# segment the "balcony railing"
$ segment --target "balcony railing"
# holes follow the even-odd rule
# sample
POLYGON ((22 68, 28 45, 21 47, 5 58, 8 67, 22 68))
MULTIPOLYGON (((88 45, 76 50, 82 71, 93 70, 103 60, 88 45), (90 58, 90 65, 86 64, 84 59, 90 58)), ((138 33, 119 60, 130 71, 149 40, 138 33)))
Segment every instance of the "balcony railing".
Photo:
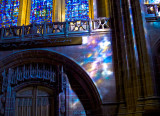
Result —
POLYGON ((80 20, 68 22, 55 22, 49 23, 45 22, 42 24, 34 24, 34 23, 30 25, 26 26, 15 26, 6 28, 2 28, 0 29, 1 33, 0 39, 2 40, 11 39, 20 39, 35 38, 33 39, 40 38, 49 38, 53 36, 56 37, 64 37, 73 36, 73 34, 89 33, 90 34, 97 31, 101 31, 103 32, 108 31, 109 28, 110 30, 109 22, 109 18, 98 18, 100 19, 90 20, 80 20))
POLYGON ((159 23, 160 19, 160 4, 145 4, 145 17, 147 22, 157 22, 158 21, 159 23))
MULTIPOLYGON (((57 38, 64 38, 79 37, 87 35, 91 35, 97 33, 105 33, 110 32, 110 22, 109 18, 102 17, 104 18, 100 18, 92 20, 81 20, 66 22, 53 22, 51 23, 45 22, 42 24, 38 24, 34 23, 26 26, 13 26, 5 28, 0 28, 0 50, 8 49, 21 48, 32 45, 31 47, 33 47, 33 45, 37 45, 36 46, 40 44, 42 45, 47 44, 47 41, 52 41, 56 39, 57 38)), ((65 40, 60 40, 61 42, 65 40)), ((66 41, 70 41, 72 40, 68 40, 66 41)))

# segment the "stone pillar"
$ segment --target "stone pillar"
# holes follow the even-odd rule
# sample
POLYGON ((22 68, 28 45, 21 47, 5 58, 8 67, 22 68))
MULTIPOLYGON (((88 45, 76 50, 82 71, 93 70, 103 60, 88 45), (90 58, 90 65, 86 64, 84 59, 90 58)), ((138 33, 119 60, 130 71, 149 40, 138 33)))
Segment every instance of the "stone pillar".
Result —
POLYGON ((94 19, 94 11, 93 4, 93 0, 89 0, 89 18, 94 19))
POLYGON ((131 114, 135 114, 136 109, 137 93, 138 92, 137 85, 137 71, 136 60, 134 46, 133 34, 132 31, 130 13, 129 4, 128 0, 121 0, 122 5, 123 19, 124 31, 125 47, 127 59, 127 65, 126 70, 128 70, 128 77, 124 80, 125 86, 126 84, 125 93, 127 109, 127 115, 131 114))
POLYGON ((28 25, 30 21, 30 17, 31 5, 31 0, 20 0, 19 12, 18 19, 18 24, 16 25, 21 26, 24 24, 24 25, 28 25))
POLYGON ((52 17, 52 22, 55 22, 56 14, 55 16, 56 12, 56 5, 57 1, 56 3, 57 0, 53 0, 53 4, 52 17))
POLYGON ((110 16, 110 0, 97 0, 97 13, 98 17, 105 17, 109 18, 110 16))
POLYGON ((141 101, 145 102, 144 110, 148 110, 153 109, 159 106, 159 105, 156 104, 160 101, 154 97, 155 93, 155 91, 153 83, 153 78, 151 74, 152 73, 151 70, 149 55, 147 48, 147 46, 145 36, 143 24, 142 18, 140 5, 140 1, 138 0, 130 0, 131 2, 132 12, 133 16, 133 20, 135 32, 135 36, 137 48, 138 53, 139 65, 139 71, 140 76, 139 85, 142 90, 142 95, 138 97, 140 97, 142 98, 137 101, 141 101))
POLYGON ((151 73, 149 62, 150 62, 149 59, 146 43, 144 31, 142 18, 141 13, 140 5, 139 0, 131 0, 132 11, 133 15, 133 19, 135 31, 135 36, 137 47, 139 59, 140 73, 143 81, 143 85, 144 87, 142 88, 147 88, 144 91, 144 96, 152 96, 154 92, 153 89, 151 73))
POLYGON ((111 17, 111 25, 113 30, 112 35, 113 35, 112 38, 113 55, 114 71, 115 76, 116 80, 117 89, 117 93, 118 111, 118 116, 121 115, 121 116, 126 114, 126 102, 125 93, 126 83, 124 83, 128 76, 127 63, 126 55, 125 44, 124 35, 122 19, 122 14, 121 10, 120 1, 118 0, 112 0, 111 3, 112 8, 111 17))
MULTIPOLYGON (((119 102, 121 103, 126 102, 126 107, 124 104, 120 104, 119 107, 119 111, 118 115, 137 115, 141 116, 143 112, 143 101, 145 100, 137 100, 144 97, 151 96, 155 95, 154 94, 153 82, 152 80, 149 62, 149 58, 146 46, 146 42, 144 34, 143 25, 141 14, 140 6, 138 6, 139 2, 138 0, 131 0, 132 11, 133 15, 134 28, 135 32, 136 46, 138 51, 138 55, 139 61, 137 66, 137 64, 135 56, 134 43, 133 37, 132 30, 128 0, 113 0, 111 1, 112 9, 112 15, 111 19, 112 23, 112 26, 114 30, 112 42, 114 55, 113 53, 115 72, 115 73, 117 85, 118 96, 120 101, 119 102), (125 106, 127 110, 123 110, 125 109, 125 106)), ((150 102, 152 101, 148 102, 146 103, 152 103, 150 102)))
POLYGON ((57 22, 64 22, 65 20, 65 0, 55 0, 55 15, 54 13, 55 18, 54 21, 57 22))

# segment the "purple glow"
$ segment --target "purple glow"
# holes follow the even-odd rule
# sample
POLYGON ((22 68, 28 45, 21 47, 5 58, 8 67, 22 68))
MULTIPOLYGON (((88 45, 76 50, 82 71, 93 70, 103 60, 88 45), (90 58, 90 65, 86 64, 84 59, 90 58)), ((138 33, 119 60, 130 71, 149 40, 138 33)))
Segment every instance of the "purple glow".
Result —
POLYGON ((82 104, 81 103, 78 97, 77 96, 71 88, 70 86, 69 89, 69 97, 68 95, 69 99, 69 116, 86 116, 86 114, 82 104))
POLYGON ((88 74, 91 78, 93 82, 97 88, 101 97, 103 101, 110 100, 114 100, 114 97, 116 93, 115 84, 115 80, 113 72, 112 55, 112 53, 111 34, 106 34, 102 35, 86 36, 82 38, 83 42, 83 44, 82 45, 70 46, 66 46, 51 48, 52 50, 62 54, 71 59, 81 66, 88 74))

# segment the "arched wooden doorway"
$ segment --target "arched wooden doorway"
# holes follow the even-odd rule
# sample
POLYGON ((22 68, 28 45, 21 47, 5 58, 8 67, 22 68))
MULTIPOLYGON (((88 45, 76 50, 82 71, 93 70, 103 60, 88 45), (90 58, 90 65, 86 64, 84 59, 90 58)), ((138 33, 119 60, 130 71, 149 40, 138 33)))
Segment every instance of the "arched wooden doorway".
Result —
MULTIPOLYGON (((64 73, 66 74, 70 84, 73 90, 77 95, 85 109, 86 115, 92 115, 90 116, 98 115, 102 115, 102 111, 101 106, 102 103, 98 92, 97 89, 91 79, 85 71, 78 65, 73 61, 66 57, 57 53, 50 51, 43 50, 39 50, 35 49, 37 50, 29 50, 18 52, 9 56, 5 58, 0 61, 0 65, 2 68, 0 69, 0 73, 1 75, 5 68, 9 70, 11 68, 13 69, 20 66, 23 67, 24 67, 25 63, 27 65, 32 63, 32 64, 48 64, 53 65, 57 67, 56 70, 57 76, 56 82, 52 82, 57 84, 55 88, 56 88, 56 95, 58 95, 62 92, 63 86, 62 88, 63 83, 58 83, 63 81, 60 81, 63 80, 59 77, 64 77, 61 69, 63 65, 64 73), (57 79, 60 79, 61 80, 58 80, 57 79)), ((37 78, 36 76, 36 83, 39 82, 40 84, 39 80, 43 80, 43 78, 37 78)), ((57 97, 59 96, 56 96, 56 101, 58 101, 57 97)), ((25 78, 21 80, 27 80, 25 78)), ((64 104, 61 101, 62 105, 64 104)), ((36 69, 36 65, 35 65, 35 69, 36 69)), ((30 81, 26 81, 24 82, 28 82, 30 81)), ((50 85, 54 85, 56 84, 52 84, 50 85)), ((46 69, 50 70, 49 68, 46 69)), ((57 107, 56 111, 58 109, 57 107)), ((24 68, 27 69, 29 68, 24 68)))
POLYGON ((54 101, 54 94, 52 89, 47 88, 43 86, 31 85, 33 86, 26 87, 16 92, 16 100, 15 115, 18 116, 53 116, 55 115, 54 108, 55 110, 54 101))

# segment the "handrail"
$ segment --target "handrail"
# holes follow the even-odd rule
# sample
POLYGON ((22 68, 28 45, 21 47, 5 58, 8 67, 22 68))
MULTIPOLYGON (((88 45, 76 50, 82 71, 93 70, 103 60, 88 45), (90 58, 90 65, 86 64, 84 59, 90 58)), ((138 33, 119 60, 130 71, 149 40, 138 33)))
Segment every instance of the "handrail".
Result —
POLYGON ((159 10, 160 4, 144 4, 145 10, 145 18, 147 22, 152 22, 157 21, 155 22, 160 21, 160 11, 159 10))
POLYGON ((103 18, 98 18, 93 20, 89 19, 90 20, 81 20, 61 22, 50 22, 52 23, 45 22, 41 24, 32 23, 32 24, 25 26, 12 26, 4 28, 5 27, 0 28, 0 42, 5 42, 5 40, 13 40, 18 41, 22 40, 24 41, 28 39, 44 39, 60 37, 66 37, 87 33, 85 34, 90 34, 93 32, 105 31, 109 29, 110 27, 109 18, 101 17, 103 18))

